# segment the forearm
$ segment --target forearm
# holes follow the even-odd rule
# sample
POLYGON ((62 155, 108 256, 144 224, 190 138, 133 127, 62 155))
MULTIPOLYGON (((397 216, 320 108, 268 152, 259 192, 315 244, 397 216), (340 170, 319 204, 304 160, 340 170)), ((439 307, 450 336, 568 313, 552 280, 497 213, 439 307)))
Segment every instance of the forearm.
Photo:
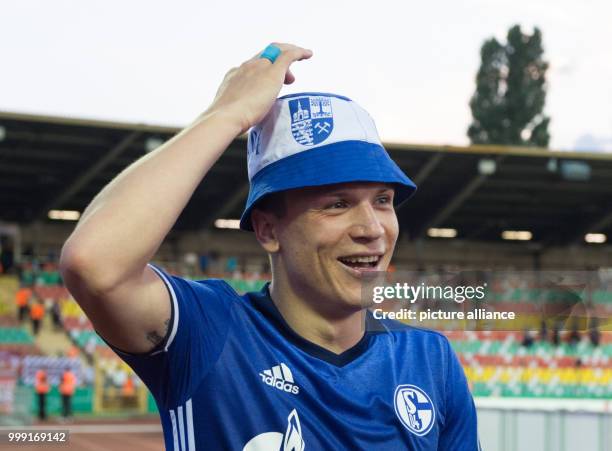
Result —
POLYGON ((124 170, 98 194, 84 212, 76 228, 65 245, 62 254, 63 263, 71 262, 87 269, 90 277, 100 277, 102 286, 119 283, 121 278, 129 278, 142 271, 154 254, 186 205, 197 186, 230 143, 241 131, 234 121, 218 113, 204 115, 161 147, 143 157, 124 170))
POLYGON ((291 83, 294 79, 288 67, 294 62, 311 57, 312 51, 288 44, 278 44, 282 52, 274 63, 257 55, 227 73, 211 106, 205 114, 163 146, 138 160, 119 175, 96 196, 62 249, 61 268, 64 279, 73 290, 82 289, 81 299, 90 294, 94 298, 109 297, 108 293, 128 281, 135 286, 141 281, 146 264, 155 253, 202 179, 235 137, 263 119, 270 109, 284 82, 291 83))

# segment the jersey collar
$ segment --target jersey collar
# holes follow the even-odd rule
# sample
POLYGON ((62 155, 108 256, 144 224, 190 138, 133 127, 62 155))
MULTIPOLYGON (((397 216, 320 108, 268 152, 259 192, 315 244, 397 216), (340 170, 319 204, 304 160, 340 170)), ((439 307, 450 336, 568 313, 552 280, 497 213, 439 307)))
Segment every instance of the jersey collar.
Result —
POLYGON ((271 298, 269 291, 269 282, 258 292, 249 292, 247 295, 254 307, 268 319, 279 331, 285 338, 301 350, 314 357, 338 367, 343 367, 357 358, 365 352, 368 348, 372 339, 373 335, 384 332, 386 329, 379 320, 375 319, 372 313, 366 309, 365 329, 365 333, 358 343, 344 352, 337 354, 314 343, 304 338, 292 329, 283 317, 271 298))

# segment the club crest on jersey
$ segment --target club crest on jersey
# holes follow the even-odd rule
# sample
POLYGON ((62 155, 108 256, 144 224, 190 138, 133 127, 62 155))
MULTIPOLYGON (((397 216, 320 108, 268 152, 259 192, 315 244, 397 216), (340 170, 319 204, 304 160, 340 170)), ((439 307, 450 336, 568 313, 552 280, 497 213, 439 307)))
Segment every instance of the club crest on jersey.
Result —
POLYGON ((314 96, 312 97, 302 97, 289 100, 289 105, 291 120, 291 129, 293 137, 298 143, 306 146, 310 146, 318 144, 325 140, 331 133, 334 126, 331 102, 331 98, 322 96, 314 96))
POLYGON ((420 388, 414 385, 400 385, 395 389, 394 400, 395 411, 402 424, 411 432, 418 436, 422 436, 428 433, 433 426, 435 419, 435 409, 430 397, 420 388))

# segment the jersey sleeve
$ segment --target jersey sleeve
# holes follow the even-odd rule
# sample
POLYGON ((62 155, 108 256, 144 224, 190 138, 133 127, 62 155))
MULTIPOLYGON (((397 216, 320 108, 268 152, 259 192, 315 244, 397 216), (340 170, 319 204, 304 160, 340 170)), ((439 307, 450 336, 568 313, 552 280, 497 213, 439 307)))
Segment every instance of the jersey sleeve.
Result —
POLYGON ((477 415, 475 405, 462 367, 448 340, 445 340, 449 358, 448 362, 446 382, 446 399, 445 420, 438 444, 438 451, 480 451, 477 427, 477 415))
POLYGON ((193 281, 169 275, 156 266, 149 265, 164 282, 168 291, 171 304, 171 315, 166 336, 152 351, 144 354, 126 353, 111 345, 114 351, 134 370, 147 386, 160 406, 173 406, 181 403, 188 399, 220 356, 231 325, 232 316, 230 310, 235 303, 236 292, 222 280, 193 281))

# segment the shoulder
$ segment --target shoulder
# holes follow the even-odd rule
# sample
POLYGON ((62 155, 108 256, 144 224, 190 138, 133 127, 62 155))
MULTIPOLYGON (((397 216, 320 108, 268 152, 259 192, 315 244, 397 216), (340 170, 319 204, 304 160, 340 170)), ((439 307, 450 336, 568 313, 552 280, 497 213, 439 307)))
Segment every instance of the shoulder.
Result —
POLYGON ((194 280, 169 274, 154 265, 150 265, 164 282, 172 299, 180 299, 203 301, 212 300, 213 302, 217 300, 230 301, 235 301, 241 299, 234 289, 225 281, 221 279, 212 279, 194 280))
POLYGON ((389 319, 380 319, 379 321, 387 332, 400 335, 408 335, 420 339, 431 340, 435 340, 443 342, 448 342, 448 338, 442 333, 435 330, 418 327, 407 324, 397 320, 389 319))
POLYGON ((189 281, 196 289, 201 290, 211 291, 220 296, 232 301, 240 300, 241 296, 236 292, 232 286, 228 284, 225 280, 221 279, 204 279, 202 280, 195 280, 189 281))
POLYGON ((428 355, 436 354, 446 357, 453 352, 448 339, 443 333, 433 330, 409 325, 396 320, 388 319, 380 319, 380 323, 386 333, 392 337, 395 345, 401 348, 406 347, 417 349, 427 350, 428 355))

